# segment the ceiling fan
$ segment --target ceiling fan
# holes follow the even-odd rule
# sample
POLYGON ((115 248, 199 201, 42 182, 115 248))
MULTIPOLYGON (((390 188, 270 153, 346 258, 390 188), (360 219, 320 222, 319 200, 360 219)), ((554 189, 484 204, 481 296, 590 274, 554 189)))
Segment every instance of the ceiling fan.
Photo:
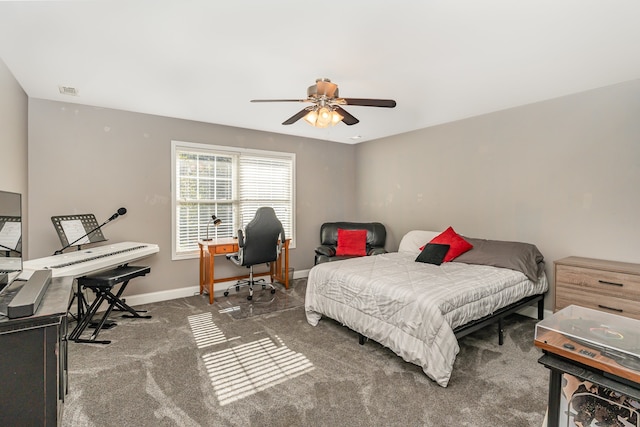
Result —
POLYGON ((341 121, 350 126, 358 123, 360 121, 341 107, 345 105, 364 106, 394 108, 396 104, 395 100, 383 99, 345 98, 340 98, 338 92, 338 85, 332 82, 327 78, 318 78, 316 83, 307 89, 307 99, 265 99, 251 100, 251 102, 304 102, 314 104, 305 108, 282 123, 284 125, 290 125, 296 122, 302 118, 308 123, 313 126, 322 128, 334 125, 341 121))

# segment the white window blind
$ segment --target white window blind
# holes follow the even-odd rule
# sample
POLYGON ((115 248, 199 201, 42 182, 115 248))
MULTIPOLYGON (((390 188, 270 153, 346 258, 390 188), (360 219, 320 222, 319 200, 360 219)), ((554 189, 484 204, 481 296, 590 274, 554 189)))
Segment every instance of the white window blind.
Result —
POLYGON ((293 197, 292 160, 290 159, 264 157, 252 155, 241 155, 239 163, 239 202, 241 223, 243 228, 254 217, 258 207, 269 206, 273 208, 277 216, 283 225, 287 239, 291 238, 293 229, 292 201, 293 197))
POLYGON ((175 171, 172 176, 173 212, 173 259, 195 256, 198 249, 197 241, 206 238, 221 238, 237 236, 237 230, 244 227, 255 215, 256 210, 263 206, 271 206, 283 224, 287 238, 294 239, 294 183, 295 155, 288 153, 278 153, 256 150, 237 149, 200 144, 178 142, 174 141, 172 145, 172 165, 175 171), (212 214, 221 219, 222 223, 216 227, 211 222, 212 214))

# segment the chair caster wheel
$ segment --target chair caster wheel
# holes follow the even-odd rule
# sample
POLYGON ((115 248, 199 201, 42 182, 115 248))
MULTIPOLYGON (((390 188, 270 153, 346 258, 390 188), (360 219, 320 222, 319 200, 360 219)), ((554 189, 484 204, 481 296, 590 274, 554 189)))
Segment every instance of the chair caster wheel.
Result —
POLYGON ((252 300, 252 296, 250 294, 248 297, 247 295, 247 300, 251 301, 252 300))
POLYGON ((275 289, 271 289, 271 294, 275 294, 276 290, 275 289))
POLYGON ((224 295, 226 298, 229 294, 229 292, 227 291, 226 292, 225 290, 224 295))
POLYGON ((239 292, 240 288, 239 286, 236 286, 236 292, 239 292))

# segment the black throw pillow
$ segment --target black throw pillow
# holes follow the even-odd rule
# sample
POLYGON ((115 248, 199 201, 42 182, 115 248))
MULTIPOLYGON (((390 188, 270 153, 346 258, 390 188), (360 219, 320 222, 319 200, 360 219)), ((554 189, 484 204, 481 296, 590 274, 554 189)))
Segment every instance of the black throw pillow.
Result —
POLYGON ((440 265, 450 248, 450 244, 444 244, 428 243, 421 252, 418 256, 415 261, 437 265, 440 265))

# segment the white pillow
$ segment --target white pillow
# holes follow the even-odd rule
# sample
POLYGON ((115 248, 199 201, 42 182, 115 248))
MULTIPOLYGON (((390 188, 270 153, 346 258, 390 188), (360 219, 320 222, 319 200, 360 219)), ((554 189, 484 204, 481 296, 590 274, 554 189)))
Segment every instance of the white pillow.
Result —
POLYGON ((398 252, 402 252, 420 254, 420 248, 430 241, 435 237, 442 233, 441 231, 412 230, 405 234, 402 239, 399 245, 398 252))

